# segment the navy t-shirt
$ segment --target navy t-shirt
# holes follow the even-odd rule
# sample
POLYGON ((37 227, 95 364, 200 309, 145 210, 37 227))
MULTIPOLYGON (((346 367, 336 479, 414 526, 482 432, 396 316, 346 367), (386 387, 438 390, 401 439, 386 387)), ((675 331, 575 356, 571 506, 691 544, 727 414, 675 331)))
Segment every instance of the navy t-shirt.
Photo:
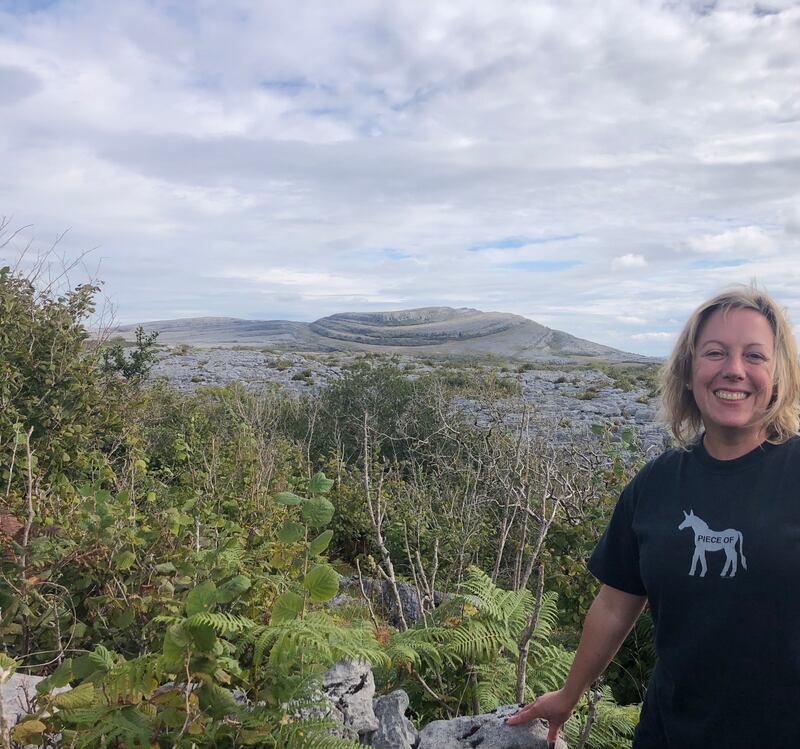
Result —
POLYGON ((626 592, 647 597, 655 625, 657 661, 634 738, 634 749, 753 749, 757 747, 800 748, 800 437, 781 445, 765 444, 737 460, 721 461, 712 458, 700 444, 689 451, 671 450, 646 465, 623 491, 609 525, 589 561, 589 570, 603 583, 626 592))

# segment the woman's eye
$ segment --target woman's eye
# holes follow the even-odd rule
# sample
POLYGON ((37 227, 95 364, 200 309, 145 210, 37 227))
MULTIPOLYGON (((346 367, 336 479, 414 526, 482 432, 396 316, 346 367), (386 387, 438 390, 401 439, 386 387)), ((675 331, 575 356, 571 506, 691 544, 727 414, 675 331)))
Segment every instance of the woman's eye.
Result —
POLYGON ((713 350, 705 352, 704 357, 712 359, 719 359, 724 355, 722 351, 716 350, 713 350))
POLYGON ((765 361, 765 357, 763 354, 755 352, 754 352, 747 354, 747 358, 753 361, 765 361))

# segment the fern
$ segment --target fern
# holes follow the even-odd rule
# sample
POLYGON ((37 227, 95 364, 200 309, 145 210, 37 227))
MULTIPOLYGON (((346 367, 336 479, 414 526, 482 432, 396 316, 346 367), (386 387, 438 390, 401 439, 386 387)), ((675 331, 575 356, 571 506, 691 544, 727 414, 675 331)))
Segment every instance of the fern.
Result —
POLYGON ((448 638, 448 630, 443 627, 416 627, 403 631, 396 631, 391 634, 385 646, 384 652, 394 666, 410 666, 418 669, 424 664, 435 666, 442 666, 447 656, 442 647, 448 638))
POLYGON ((201 612, 182 620, 180 620, 185 628, 191 631, 195 630, 201 627, 210 627, 218 634, 223 636, 253 628, 255 624, 253 621, 245 617, 219 612, 201 612))
POLYGON ((360 622, 345 626, 324 612, 311 612, 303 619, 296 619, 275 624, 256 626, 243 634, 243 642, 253 646, 253 661, 259 667, 268 653, 269 666, 296 664, 301 662, 314 663, 328 666, 342 659, 358 660, 380 665, 389 666, 389 659, 374 639, 374 630, 368 623, 360 622))
POLYGON ((83 747, 91 746, 94 742, 101 739, 106 746, 113 745, 116 740, 126 747, 147 746, 151 739, 154 727, 148 719, 133 707, 126 707, 109 713, 107 717, 96 725, 93 730, 89 731, 79 745, 83 747))
MULTIPOLYGON (((585 745, 587 749, 629 749, 632 735, 638 721, 639 705, 620 706, 616 703, 609 686, 602 686, 601 691, 601 698, 596 707, 596 714, 585 745)), ((565 739, 572 745, 577 742, 586 720, 586 705, 585 700, 563 727, 565 739)))
POLYGON ((476 693, 482 711, 489 711, 501 705, 515 703, 516 668, 514 663, 508 659, 498 659, 490 663, 477 665, 473 669, 477 680, 476 693))
POLYGON ((557 690, 564 684, 575 654, 565 650, 561 647, 540 642, 534 642, 531 647, 528 658, 528 667, 526 673, 526 685, 528 696, 532 698, 544 692, 557 690))
POLYGON ((455 656, 460 660, 473 662, 490 659, 498 655, 503 651, 514 654, 517 650, 517 645, 508 629, 501 624, 493 621, 482 621, 478 619, 467 618, 457 627, 448 632, 448 640, 444 646, 447 652, 455 656))

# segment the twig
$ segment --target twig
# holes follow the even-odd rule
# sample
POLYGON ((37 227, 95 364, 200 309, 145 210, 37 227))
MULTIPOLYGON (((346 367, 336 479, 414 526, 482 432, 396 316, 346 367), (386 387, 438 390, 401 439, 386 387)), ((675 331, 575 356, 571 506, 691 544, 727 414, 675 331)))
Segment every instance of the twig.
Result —
POLYGON ((34 427, 30 427, 26 433, 25 442, 27 465, 27 507, 28 511, 21 544, 23 550, 21 559, 22 575, 23 579, 27 578, 27 549, 31 530, 35 516, 33 502, 34 487, 32 463, 32 457, 33 453, 31 447, 30 440, 34 427))
POLYGON ((372 604, 370 597, 367 594, 364 585, 362 573, 360 567, 360 563, 358 559, 356 559, 356 566, 358 575, 360 591, 367 605, 370 617, 376 630, 378 630, 379 626, 372 604))
POLYGON ((583 749, 588 739, 592 726, 596 719, 597 715, 597 706, 602 698, 602 694, 599 688, 599 680, 597 680, 588 691, 587 697, 588 707, 587 717, 577 741, 575 749, 583 749))
POLYGON ((519 652, 517 668, 516 700, 521 703, 525 701, 525 694, 527 663, 527 658, 529 650, 529 644, 537 626, 542 605, 544 590, 544 565, 540 563, 538 571, 538 578, 535 602, 527 625, 520 638, 518 644, 519 652))

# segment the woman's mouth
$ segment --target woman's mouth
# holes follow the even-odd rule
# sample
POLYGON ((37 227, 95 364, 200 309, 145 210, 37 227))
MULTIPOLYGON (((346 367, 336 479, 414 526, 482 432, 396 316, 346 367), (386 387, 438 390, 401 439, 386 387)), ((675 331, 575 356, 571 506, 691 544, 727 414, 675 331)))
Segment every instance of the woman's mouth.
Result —
POLYGON ((728 401, 738 401, 746 399, 750 393, 725 390, 715 390, 714 395, 718 398, 728 401))

